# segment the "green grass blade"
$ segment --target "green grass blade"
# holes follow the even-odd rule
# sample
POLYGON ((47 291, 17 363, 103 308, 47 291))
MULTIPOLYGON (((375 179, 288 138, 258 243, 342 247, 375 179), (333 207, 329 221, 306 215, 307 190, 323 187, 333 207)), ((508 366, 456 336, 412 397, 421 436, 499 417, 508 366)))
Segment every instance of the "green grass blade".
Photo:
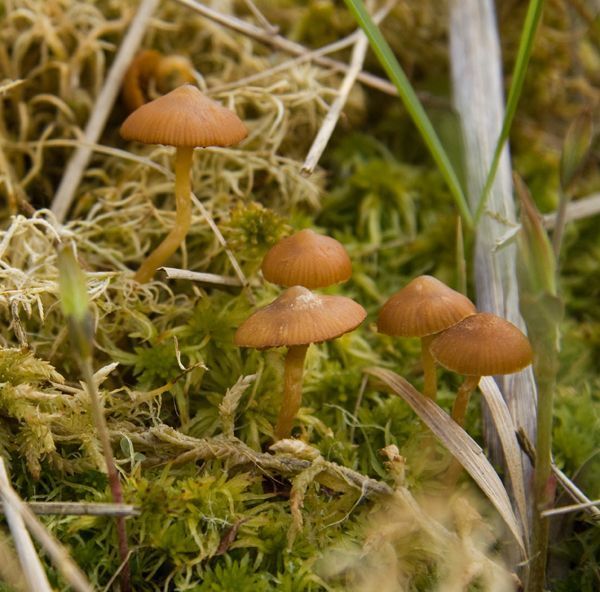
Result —
POLYGON ((508 137, 516 111, 517 105, 520 98, 528 65, 531 55, 535 35, 543 12, 544 0, 530 0, 521 37, 516 61, 513 72, 512 81, 506 106, 505 114, 500 135, 495 150, 490 168, 478 204, 475 216, 476 225, 484 211, 496 174, 503 148, 508 137))
POLYGON ((368 38, 371 46, 390 79, 395 86, 404 105, 420 133, 441 172, 458 207, 462 217, 468 227, 473 227, 473 219, 465 196, 455 171, 429 119, 402 68, 379 29, 372 20, 366 9, 362 0, 345 0, 346 5, 368 38))

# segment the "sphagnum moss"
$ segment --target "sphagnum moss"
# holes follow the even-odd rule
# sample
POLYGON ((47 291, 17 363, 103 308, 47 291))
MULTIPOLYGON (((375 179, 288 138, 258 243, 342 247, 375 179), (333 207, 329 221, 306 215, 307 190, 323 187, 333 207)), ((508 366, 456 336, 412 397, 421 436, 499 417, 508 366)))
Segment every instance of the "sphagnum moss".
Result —
MULTIPOLYGON (((14 11, 1 13, 2 76, 25 83, 2 85, 0 162, 4 177, 0 192, 7 197, 0 237, 0 335, 4 365, 0 382, 0 439, 16 487, 25 498, 104 501, 109 499, 99 451, 57 304, 55 241, 64 236, 75 242, 89 284, 98 355, 97 383, 106 404, 108 424, 128 498, 142 506, 142 516, 127 520, 136 551, 131 567, 135 590, 221 590, 250 583, 266 590, 348 590, 378 584, 378 573, 399 577, 398 584, 425 592, 439 585, 447 566, 435 563, 444 552, 429 521, 408 536, 401 527, 424 518, 418 506, 432 508, 426 500, 381 522, 381 506, 363 499, 360 488, 345 493, 310 483, 304 497, 304 524, 290 553, 284 552, 291 521, 288 474, 282 476, 278 457, 270 457, 269 469, 256 462, 236 464, 267 442, 282 377, 276 354, 240 353, 232 344, 234 330, 251 311, 245 295, 177 282, 133 286, 124 272, 138 265, 149 245, 163 237, 174 219, 168 207, 172 184, 165 148, 150 148, 135 160, 107 147, 118 143, 116 128, 125 115, 119 104, 82 182, 70 221, 62 228, 45 212, 8 221, 8 214, 48 206, 71 149, 77 143, 128 21, 127 4, 17 0, 14 11), (221 451, 223 426, 218 407, 241 375, 254 377, 232 414, 234 435, 240 438, 226 458, 197 458, 197 449, 221 451), (173 396, 186 396, 191 418, 188 433, 161 439, 153 429, 180 425, 173 396), (341 549, 345 570, 332 573, 322 564, 341 549), (166 362, 155 373, 153 355, 166 362)), ((450 283, 454 266, 448 240, 454 230, 454 212, 438 174, 421 157, 422 150, 405 130, 406 117, 393 101, 367 113, 370 95, 356 93, 347 119, 376 135, 349 137, 342 128, 326 157, 326 169, 307 179, 300 174, 301 163, 339 81, 336 75, 307 63, 244 88, 234 82, 285 59, 171 3, 161 3, 144 47, 190 55, 215 99, 249 114, 255 131, 243 152, 227 149, 199 154, 193 170, 194 188, 220 226, 226 222, 228 243, 249 274, 270 245, 290 229, 310 226, 322 204, 318 231, 332 233, 348 247, 355 275, 344 290, 374 313, 384 296, 421 273, 432 273, 450 283), (239 206, 259 202, 266 213, 239 206)), ((324 458, 392 483, 377 450, 394 442, 406 458, 406 479, 411 491, 436 490, 436 467, 421 465, 422 427, 405 405, 361 381, 364 364, 391 364, 411 380, 418 379, 418 348, 411 342, 393 345, 367 325, 359 332, 317 349, 308 358, 302 425, 324 458)), ((580 435, 570 387, 590 393, 575 406, 590 422, 598 392, 593 356, 600 332, 591 286, 598 269, 595 225, 589 222, 566 234, 565 296, 569 319, 563 350, 576 362, 563 371, 559 403, 560 438, 555 453, 571 476, 582 460, 567 448, 580 435)), ((553 43, 540 44, 541 74, 534 74, 526 108, 531 117, 515 130, 517 157, 547 196, 552 190, 552 156, 546 152, 582 95, 592 96, 585 80, 570 78, 566 59, 554 64, 544 52, 573 52, 560 3, 548 5, 542 35, 553 43), (548 98, 557 122, 540 137, 536 113, 547 112, 548 98), (547 80, 566 80, 549 95, 547 80)), ((401 60, 424 74, 446 68, 443 14, 427 1, 411 8, 399 7, 385 25, 399 32, 401 60)), ((102 517, 60 517, 47 521, 97 586, 104 586, 119 567, 110 520, 102 517)), ((198 219, 176 264, 227 275, 232 269, 211 230, 198 219)), ((589 550, 572 538, 567 555, 572 558, 572 589, 594 574, 589 550)), ((297 22, 303 8, 262 3, 267 16, 282 27, 297 22)), ((259 305, 276 295, 270 286, 252 287, 259 305)), ((586 39, 581 65, 587 74, 595 51, 586 39)), ((495 519, 485 504, 478 508, 487 534, 495 519)), ((436 517, 447 531, 458 532, 453 519, 442 513, 436 517)), ((580 186, 591 193, 598 184, 587 170, 580 186)), ((506 29, 523 17, 518 11, 501 17, 506 29)), ((439 392, 441 404, 450 404, 446 377, 439 392)), ((572 517, 581 542, 584 522, 572 517)), ((492 548, 503 542, 492 533, 492 548)), ((470 548, 468 537, 457 548, 470 548)))

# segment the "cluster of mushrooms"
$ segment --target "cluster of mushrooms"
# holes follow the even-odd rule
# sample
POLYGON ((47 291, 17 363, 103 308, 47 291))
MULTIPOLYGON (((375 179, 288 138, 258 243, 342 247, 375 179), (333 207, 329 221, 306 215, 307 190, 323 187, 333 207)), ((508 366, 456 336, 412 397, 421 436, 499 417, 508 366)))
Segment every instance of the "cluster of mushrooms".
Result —
MULTIPOLYGON (((361 305, 346 297, 316 294, 313 290, 348 281, 352 272, 351 261, 343 246, 338 241, 306 229, 279 242, 265 256, 261 267, 265 279, 288 288, 274 302, 254 313, 236 332, 235 342, 238 346, 262 349, 286 346, 283 400, 275 428, 276 439, 289 438, 301 401, 303 367, 308 345, 334 339, 353 330, 363 322, 367 314, 361 305)), ((532 351, 528 339, 517 327, 496 315, 478 312, 470 300, 433 277, 425 275, 413 280, 389 299, 380 310, 377 325, 379 332, 393 336, 421 338, 425 396, 436 400, 436 362, 447 369, 466 376, 458 392, 452 411, 453 420, 463 426, 469 397, 482 376, 515 373, 532 362, 532 351)), ((173 91, 139 107, 124 122, 120 130, 123 139, 176 146, 175 171, 176 219, 174 228, 141 265, 134 279, 146 283, 183 242, 191 223, 191 192, 190 173, 194 147, 230 146, 247 137, 248 130, 235 113, 206 97, 193 85, 185 84, 173 91)), ((155 71, 161 56, 148 53, 134 68, 134 87, 128 91, 134 105, 140 85, 155 71)))
MULTIPOLYGON (((287 346, 288 350, 285 361, 284 394, 274 436, 279 439, 290 437, 294 419, 300 406, 304 358, 309 344, 333 339, 355 329, 366 317, 366 310, 351 299, 340 296, 321 296, 310 290, 349 280, 351 273, 351 261, 343 246, 335 239, 317 234, 311 230, 303 230, 276 244, 266 255, 262 264, 263 275, 268 281, 290 287, 272 303, 251 315, 238 329, 235 336, 235 345, 260 349, 287 346)), ((473 303, 466 297, 431 276, 424 275, 413 280, 389 299, 380 310, 377 325, 379 332, 394 336, 421 338, 423 367, 425 378, 424 394, 435 401, 436 395, 436 362, 449 370, 467 376, 458 392, 452 411, 452 418, 462 426, 471 392, 476 388, 482 376, 514 373, 528 366, 532 360, 532 351, 528 339, 516 326, 493 314, 477 312, 473 303)))

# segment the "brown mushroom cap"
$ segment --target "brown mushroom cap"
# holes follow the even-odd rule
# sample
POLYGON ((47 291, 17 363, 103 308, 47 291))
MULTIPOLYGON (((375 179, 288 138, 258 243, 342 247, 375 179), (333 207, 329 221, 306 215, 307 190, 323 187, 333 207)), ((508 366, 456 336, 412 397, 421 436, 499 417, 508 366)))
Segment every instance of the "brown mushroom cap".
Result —
POLYGON ((252 314, 237 330, 234 341, 237 346, 261 349, 284 346, 304 345, 333 339, 356 328, 366 317, 366 310, 360 305, 347 297, 318 295, 301 286, 294 286, 284 291, 274 302, 252 314))
POLYGON ((452 326, 468 316, 476 313, 475 305, 465 296, 447 286, 432 276, 424 275, 416 278, 389 298, 380 311, 377 323, 378 331, 389 335, 405 337, 422 337, 440 332, 452 326))
POLYGON ((318 234, 308 228, 280 241, 269 250, 262 261, 262 269, 265 279, 273 283, 284 286, 291 286, 300 285, 311 289, 323 287, 346 281, 350 278, 352 271, 352 264, 347 252, 340 242, 330 237, 318 234))
POLYGON ((161 144, 186 147, 227 146, 238 143, 248 134, 247 129, 235 113, 203 95, 196 87, 186 84, 157 99, 145 104, 129 115, 120 128, 121 136, 127 140, 133 140, 149 144, 161 144))
POLYGON ((533 353, 528 339, 516 326, 502 318, 490 313, 479 313, 468 317, 435 337, 430 347, 431 352, 436 361, 446 368, 460 374, 474 376, 485 376, 515 373, 531 364, 533 353))

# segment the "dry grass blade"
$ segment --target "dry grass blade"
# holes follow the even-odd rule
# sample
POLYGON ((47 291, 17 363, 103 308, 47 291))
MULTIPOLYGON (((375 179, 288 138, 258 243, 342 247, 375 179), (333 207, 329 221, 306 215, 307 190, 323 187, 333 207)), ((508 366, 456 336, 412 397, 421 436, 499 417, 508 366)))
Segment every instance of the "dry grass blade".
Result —
POLYGON ((380 380, 395 394, 404 399, 461 464, 471 476, 495 507, 505 522, 518 543, 524 555, 526 554, 521 529, 510 503, 507 493, 494 469, 485 456, 480 446, 442 410, 434 403, 422 395, 403 378, 390 370, 377 367, 365 368, 366 373, 380 380))
MULTIPOLYGON (((93 588, 81 570, 71 558, 67 551, 46 529, 13 489, 7 479, 0 479, 0 494, 5 504, 21 517, 27 528, 44 549, 58 570, 73 589, 79 592, 93 592, 93 588)), ((0 475, 4 470, 4 463, 0 457, 0 475)), ((44 588, 33 587, 32 590, 43 592, 44 588)))
MULTIPOLYGON (((51 592, 51 588, 41 563, 19 511, 7 503, 5 509, 6 519, 13 537, 16 550, 22 567, 27 589, 33 592, 51 592)), ((11 486, 10 484, 3 460, 0 456, 0 493, 4 497, 4 491, 11 486)))
MULTIPOLYGON (((521 453, 516 434, 516 430, 508 408, 496 383, 491 377, 482 377, 479 383, 479 387, 488 405, 492 419, 497 430, 504 453, 507 470, 510 476, 511 487, 521 522, 524 527, 527 523, 527 510, 523 469, 521 453)), ((528 530, 523 528, 524 535, 527 541, 528 530)))

